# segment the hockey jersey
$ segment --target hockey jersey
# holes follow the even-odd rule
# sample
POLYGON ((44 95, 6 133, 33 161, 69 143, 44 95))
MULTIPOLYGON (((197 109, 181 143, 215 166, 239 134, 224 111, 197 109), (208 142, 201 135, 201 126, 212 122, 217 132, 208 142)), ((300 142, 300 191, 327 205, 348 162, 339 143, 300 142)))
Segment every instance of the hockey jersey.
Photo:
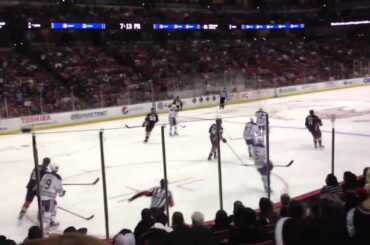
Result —
POLYGON ((40 184, 41 191, 40 192, 41 196, 41 200, 46 200, 55 199, 57 194, 63 192, 62 182, 62 178, 57 173, 53 172, 49 173, 46 173, 42 178, 40 184))

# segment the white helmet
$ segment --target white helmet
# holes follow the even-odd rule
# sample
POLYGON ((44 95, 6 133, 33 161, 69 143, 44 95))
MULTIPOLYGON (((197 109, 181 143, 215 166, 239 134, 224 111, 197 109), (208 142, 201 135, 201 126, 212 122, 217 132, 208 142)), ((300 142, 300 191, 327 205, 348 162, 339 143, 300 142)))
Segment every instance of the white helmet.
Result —
POLYGON ((59 164, 55 163, 51 163, 49 166, 50 170, 53 172, 58 172, 59 168, 59 164))

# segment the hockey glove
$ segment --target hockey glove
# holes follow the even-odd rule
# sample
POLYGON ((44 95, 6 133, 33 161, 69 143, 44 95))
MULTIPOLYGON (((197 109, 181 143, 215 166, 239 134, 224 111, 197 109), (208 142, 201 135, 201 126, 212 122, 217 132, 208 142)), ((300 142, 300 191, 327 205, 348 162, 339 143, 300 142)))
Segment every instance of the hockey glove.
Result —
POLYGON ((223 143, 227 143, 227 140, 224 138, 222 139, 223 143))
POLYGON ((59 196, 62 197, 66 194, 66 191, 64 189, 60 194, 59 192, 59 196))
POLYGON ((145 121, 142 125, 142 127, 145 127, 146 124, 145 121))

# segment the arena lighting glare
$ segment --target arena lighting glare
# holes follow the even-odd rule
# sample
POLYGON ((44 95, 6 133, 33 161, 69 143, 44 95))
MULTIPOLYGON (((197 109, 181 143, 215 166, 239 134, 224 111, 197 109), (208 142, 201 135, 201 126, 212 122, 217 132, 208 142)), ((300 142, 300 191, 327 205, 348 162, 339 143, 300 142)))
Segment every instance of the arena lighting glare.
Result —
POLYGON ((330 26, 343 26, 358 25, 370 24, 370 20, 363 20, 361 21, 355 21, 339 22, 331 22, 330 26))
POLYGON ((0 20, 0 29, 2 29, 6 24, 6 22, 1 22, 0 20))

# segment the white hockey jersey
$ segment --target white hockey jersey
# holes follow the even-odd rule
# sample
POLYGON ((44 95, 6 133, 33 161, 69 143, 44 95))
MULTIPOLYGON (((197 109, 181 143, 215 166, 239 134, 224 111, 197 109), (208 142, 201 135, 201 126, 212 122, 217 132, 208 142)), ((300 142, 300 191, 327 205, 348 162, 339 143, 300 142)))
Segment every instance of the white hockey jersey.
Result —
POLYGON ((256 118, 256 122, 257 126, 264 126, 266 125, 267 115, 266 117, 266 112, 262 111, 263 110, 258 110, 255 114, 256 118))
POLYGON ((169 118, 176 118, 177 116, 177 108, 175 107, 171 107, 169 111, 169 118))
POLYGON ((258 168, 262 168, 265 164, 266 166, 267 160, 266 149, 264 145, 262 144, 255 144, 253 148, 253 155, 254 163, 257 167, 258 168))
POLYGON ((253 140, 255 137, 259 132, 258 126, 255 123, 251 122, 247 122, 244 129, 244 133, 243 135, 245 140, 253 140))
POLYGON ((40 182, 40 186, 41 192, 40 190, 41 200, 44 200, 42 201, 48 200, 55 199, 57 194, 63 192, 62 181, 61 177, 56 173, 54 172, 50 172, 52 173, 45 173, 40 182))

